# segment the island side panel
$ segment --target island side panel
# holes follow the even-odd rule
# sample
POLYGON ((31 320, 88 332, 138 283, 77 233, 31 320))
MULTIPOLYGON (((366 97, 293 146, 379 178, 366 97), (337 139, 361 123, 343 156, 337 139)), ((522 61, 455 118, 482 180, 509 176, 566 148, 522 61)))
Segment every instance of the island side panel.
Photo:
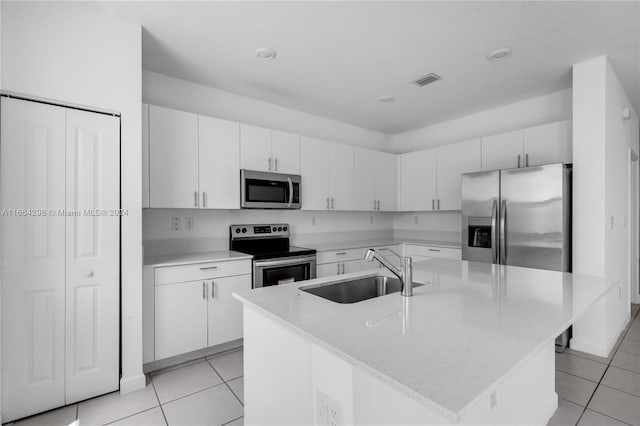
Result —
POLYGON ((312 376, 312 365, 311 343, 287 328, 279 324, 268 316, 245 305, 243 310, 244 328, 244 421, 246 425, 313 425, 312 376))

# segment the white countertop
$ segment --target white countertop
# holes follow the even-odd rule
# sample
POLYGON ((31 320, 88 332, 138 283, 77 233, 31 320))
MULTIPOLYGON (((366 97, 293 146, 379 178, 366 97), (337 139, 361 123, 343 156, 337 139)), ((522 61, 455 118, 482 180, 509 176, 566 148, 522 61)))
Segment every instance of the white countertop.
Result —
POLYGON ((358 367, 362 368, 412 398, 454 420, 459 419, 473 402, 487 394, 491 388, 538 350, 550 342, 615 285, 601 278, 524 268, 434 258, 414 264, 414 281, 432 283, 414 288, 414 297, 405 298, 396 293, 352 304, 338 304, 299 290, 301 286, 340 281, 381 271, 364 272, 242 292, 233 295, 247 306, 261 311, 358 367))
POLYGON ((203 263, 216 261, 252 259, 251 255, 234 251, 226 250, 219 251, 191 253, 185 253, 165 255, 145 256, 144 261, 144 266, 149 267, 161 267, 203 263))
POLYGON ((416 245, 424 245, 459 249, 462 245, 458 242, 452 242, 416 239, 407 239, 388 238, 384 239, 364 240, 317 243, 300 244, 302 245, 320 251, 329 251, 345 249, 361 248, 381 246, 400 244, 404 243, 416 245))

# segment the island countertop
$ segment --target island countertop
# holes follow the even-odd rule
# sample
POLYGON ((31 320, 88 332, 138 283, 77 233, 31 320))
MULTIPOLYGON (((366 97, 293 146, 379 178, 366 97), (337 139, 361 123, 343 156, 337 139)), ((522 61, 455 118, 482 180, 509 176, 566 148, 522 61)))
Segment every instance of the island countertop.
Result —
POLYGON ((305 286, 343 281, 356 277, 380 273, 380 269, 308 281, 241 292, 233 295, 248 307, 259 310, 352 364, 361 368, 410 397, 454 420, 461 418, 467 408, 527 360, 529 356, 550 342, 616 285, 603 278, 525 268, 435 258, 414 264, 414 281, 428 284, 414 288, 414 297, 403 297, 396 293, 351 304, 338 304, 298 289, 305 286))

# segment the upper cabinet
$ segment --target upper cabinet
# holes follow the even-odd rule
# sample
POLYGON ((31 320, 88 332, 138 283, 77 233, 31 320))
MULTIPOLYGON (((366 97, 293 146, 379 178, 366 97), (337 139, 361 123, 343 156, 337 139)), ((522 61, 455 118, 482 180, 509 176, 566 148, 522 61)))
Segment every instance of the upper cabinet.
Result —
POLYGON ((300 161, 302 177, 302 209, 309 210, 351 210, 355 207, 353 201, 354 191, 354 176, 353 172, 354 158, 354 147, 307 137, 302 137, 300 147, 300 161))
POLYGON ((239 208, 239 127, 237 123, 149 105, 149 207, 178 208, 216 208, 235 209, 239 208))
POLYGON ((240 124, 241 168, 252 170, 293 174, 300 174, 300 136, 293 134, 245 124, 240 124))
POLYGON ((142 107, 142 208, 147 208, 150 206, 149 201, 150 190, 149 173, 149 105, 143 102, 142 107))
POLYGON ((570 121, 561 121, 544 125, 524 129, 523 141, 525 165, 531 166, 555 163, 572 163, 572 130, 570 121))
POLYGON ((485 137, 482 138, 482 170, 489 170, 523 167, 555 163, 572 163, 572 149, 571 122, 567 120, 485 137))
POLYGON ((443 146, 437 148, 437 193, 436 206, 438 210, 461 210, 461 175, 465 173, 477 172, 481 170, 481 144, 480 139, 475 139, 469 141, 443 146))
POLYGON ((367 149, 359 148, 354 148, 354 197, 353 202, 355 210, 365 210, 369 211, 373 210, 392 211, 396 209, 396 162, 395 155, 367 149))
POLYGON ((400 155, 400 179, 399 186, 401 206, 401 210, 406 211, 430 211, 436 209, 436 149, 429 149, 400 155))

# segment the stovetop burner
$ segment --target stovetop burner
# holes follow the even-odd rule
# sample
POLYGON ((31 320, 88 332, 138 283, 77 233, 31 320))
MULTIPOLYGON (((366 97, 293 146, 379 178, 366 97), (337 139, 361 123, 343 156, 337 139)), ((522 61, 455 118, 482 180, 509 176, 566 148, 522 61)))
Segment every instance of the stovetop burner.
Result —
POLYGON ((301 247, 291 246, 289 241, 290 233, 288 224, 253 224, 249 225, 230 225, 230 249, 233 250, 253 255, 256 260, 291 257, 316 254, 316 250, 301 247))

